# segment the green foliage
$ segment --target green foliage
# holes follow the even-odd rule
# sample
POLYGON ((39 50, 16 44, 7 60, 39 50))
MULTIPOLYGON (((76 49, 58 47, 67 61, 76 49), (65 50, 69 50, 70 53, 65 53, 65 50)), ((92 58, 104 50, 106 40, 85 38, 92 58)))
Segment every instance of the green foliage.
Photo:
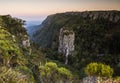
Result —
POLYGON ((44 66, 52 69, 56 69, 55 70, 58 68, 56 63, 52 62, 49 62, 45 64, 46 65, 44 66))
POLYGON ((23 74, 18 71, 16 71, 13 69, 5 67, 1 67, 0 70, 0 83, 34 83, 34 81, 29 81, 28 76, 23 74))
MULTIPOLYGON (((35 82, 33 73, 32 68, 35 65, 31 63, 30 63, 33 53, 30 53, 30 51, 33 50, 29 47, 30 48, 23 47, 22 42, 24 39, 28 39, 28 38, 25 28, 23 26, 24 23, 23 22, 21 19, 13 18, 12 17, 8 15, 9 16, 0 16, 0 83, 33 83, 35 82), (29 67, 30 66, 32 67, 29 67)), ((39 53, 35 53, 36 55, 39 53)), ((34 61, 34 59, 31 60, 34 61)), ((37 49, 32 49, 35 50, 37 49)))
POLYGON ((61 77, 65 78, 69 78, 72 77, 72 76, 71 72, 67 69, 63 67, 62 67, 58 69, 59 74, 60 72, 61 77))
POLYGON ((7 29, 11 34, 15 35, 19 33, 23 34, 21 35, 27 34, 25 28, 23 26, 25 22, 25 21, 22 20, 17 18, 13 18, 9 15, 4 15, 6 16, 1 16, 2 20, 3 24, 2 22, 3 25, 2 26, 6 28, 7 28, 7 29))
POLYGON ((0 16, 0 28, 2 25, 2 18, 0 16))
POLYGON ((4 29, 6 28, 0 28, 0 49, 1 53, 0 54, 1 54, 0 58, 3 60, 3 64, 6 65, 20 64, 18 65, 23 64, 24 64, 25 57, 24 59, 21 52, 21 50, 18 46, 16 42, 13 40, 15 40, 10 33, 6 30, 4 29))
POLYGON ((15 68, 17 71, 20 71, 25 74, 32 75, 33 73, 28 67, 24 66, 19 66, 15 68))
POLYGON ((48 16, 46 20, 42 23, 42 27, 40 28, 43 30, 38 30, 34 33, 36 34, 33 34, 33 39, 37 42, 34 42, 42 46, 43 47, 49 47, 53 46, 51 45, 53 40, 55 41, 56 40, 60 40, 58 39, 59 29, 64 26, 69 19, 68 17, 67 19, 67 15, 61 14, 63 15, 59 14, 61 15, 57 14, 59 15, 56 14, 54 15, 48 16), (60 19, 62 20, 59 20, 60 19))
POLYGON ((86 72, 86 74, 90 75, 90 76, 99 74, 98 71, 98 64, 96 63, 92 63, 88 65, 85 70, 86 72))
POLYGON ((27 35, 27 33, 23 25, 24 25, 25 21, 21 19, 15 18, 11 17, 13 16, 7 15, 2 15, 4 16, 0 16, 1 20, 2 19, 1 23, 3 28, 4 26, 5 30, 6 28, 8 32, 15 36, 17 36, 16 39, 17 44, 18 43, 22 43, 22 41, 24 37, 22 36, 27 35))
POLYGON ((34 83, 34 80, 33 73, 28 67, 24 66, 19 66, 14 69, 17 71, 18 71, 27 76, 27 80, 29 80, 29 82, 34 83))
POLYGON ((39 69, 41 78, 43 82, 48 83, 48 82, 51 83, 56 83, 56 82, 64 79, 65 80, 70 79, 72 76, 71 72, 67 69, 63 67, 59 68, 56 63, 52 62, 47 62, 44 66, 40 66, 39 69))
POLYGON ((89 63, 85 69, 86 74, 89 76, 96 76, 107 77, 111 77, 113 73, 113 69, 108 65, 107 65, 100 63, 90 63, 90 65, 89 63))

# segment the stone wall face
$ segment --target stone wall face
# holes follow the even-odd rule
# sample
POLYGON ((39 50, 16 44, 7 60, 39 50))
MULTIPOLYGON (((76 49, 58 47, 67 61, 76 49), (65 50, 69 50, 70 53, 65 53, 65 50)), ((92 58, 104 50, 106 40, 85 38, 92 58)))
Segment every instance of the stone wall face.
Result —
POLYGON ((62 27, 60 30, 59 39, 59 44, 58 51, 59 53, 63 53, 65 56, 66 57, 65 64, 68 64, 68 56, 72 54, 72 51, 74 51, 74 45, 75 35, 73 31, 65 30, 64 31, 62 27))
POLYGON ((90 76, 92 77, 87 77, 83 79, 83 83, 100 83, 97 77, 90 76))
POLYGON ((71 52, 74 51, 74 41, 75 37, 73 36, 75 36, 74 32, 71 32, 70 30, 70 34, 68 30, 63 30, 63 29, 64 28, 60 29, 59 40, 59 45, 58 52, 62 53, 66 55, 67 53, 67 55, 71 55, 71 52), (65 34, 66 31, 67 31, 68 34, 65 34))
POLYGON ((22 42, 23 46, 26 47, 30 47, 30 43, 29 40, 25 40, 23 41, 22 42))
POLYGON ((96 77, 90 76, 91 77, 86 77, 83 79, 83 83, 120 83, 120 81, 118 81, 112 78, 108 78, 102 77, 104 78, 100 77, 96 77))

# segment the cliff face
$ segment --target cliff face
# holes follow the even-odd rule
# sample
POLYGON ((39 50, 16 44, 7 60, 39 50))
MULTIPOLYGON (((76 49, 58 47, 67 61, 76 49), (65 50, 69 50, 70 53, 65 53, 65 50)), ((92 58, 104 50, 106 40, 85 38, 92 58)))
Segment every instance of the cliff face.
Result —
POLYGON ((69 63, 68 62, 68 55, 71 55, 72 51, 74 51, 74 45, 75 35, 73 31, 65 30, 62 28, 60 29, 59 38, 59 43, 58 52, 65 54, 66 58, 65 64, 69 63))
MULTIPOLYGON (((59 30, 66 25, 69 27, 76 27, 76 29, 78 28, 86 22, 88 23, 86 24, 90 24, 90 22, 99 21, 108 21, 110 23, 111 22, 116 23, 120 22, 120 12, 118 11, 86 11, 84 12, 72 12, 60 13, 48 16, 46 19, 47 20, 44 20, 40 26, 39 30, 38 28, 37 30, 33 35, 33 36, 32 40, 37 43, 41 46, 44 47, 48 47, 50 48, 54 45, 52 45, 54 41, 52 40, 57 40, 57 41, 60 39, 54 38, 59 36, 59 30)), ((107 24, 106 22, 106 26, 110 27, 109 26, 109 23, 107 26, 107 24)))
POLYGON ((65 30, 64 31, 62 27, 60 30, 59 37, 59 45, 58 52, 63 53, 69 55, 71 55, 71 53, 74 49, 74 45, 75 35, 73 31, 65 30))
MULTIPOLYGON (((61 13, 55 14, 51 16, 48 16, 46 20, 41 24, 42 28, 35 33, 34 36, 34 42, 41 46, 42 47, 52 48, 53 52, 51 54, 47 54, 48 56, 49 57, 56 60, 59 59, 60 61, 64 61, 64 57, 63 56, 58 56, 57 53, 58 51, 66 55, 66 64, 67 62, 68 55, 71 55, 71 50, 72 52, 74 48, 74 54, 71 56, 69 56, 69 63, 72 67, 80 69, 87 64, 91 62, 103 62, 111 65, 112 66, 118 65, 120 56, 119 57, 120 53, 120 11, 86 11, 84 12, 71 12, 61 13), (74 32, 74 35, 67 34, 72 31, 74 32), (76 64, 78 65, 73 65, 76 64)), ((116 68, 116 74, 118 74, 118 72, 116 68)))

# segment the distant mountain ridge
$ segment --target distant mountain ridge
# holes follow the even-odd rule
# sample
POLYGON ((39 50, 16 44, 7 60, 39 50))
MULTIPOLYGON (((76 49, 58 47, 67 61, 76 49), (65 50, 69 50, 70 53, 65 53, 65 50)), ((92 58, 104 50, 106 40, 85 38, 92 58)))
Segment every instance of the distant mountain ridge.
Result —
POLYGON ((40 25, 42 22, 43 21, 38 21, 34 20, 36 21, 32 20, 30 21, 26 21, 26 22, 25 26, 28 27, 36 25, 40 25))

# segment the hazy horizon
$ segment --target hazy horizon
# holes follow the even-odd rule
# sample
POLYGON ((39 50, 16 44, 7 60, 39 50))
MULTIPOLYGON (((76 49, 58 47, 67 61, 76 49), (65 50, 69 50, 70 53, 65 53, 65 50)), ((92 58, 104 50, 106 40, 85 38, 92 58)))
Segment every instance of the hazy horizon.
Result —
POLYGON ((33 20, 44 20, 47 16, 51 14, 64 12, 75 11, 86 11, 103 10, 120 10, 120 0, 0 0, 0 7, 1 5, 0 11, 0 15, 4 15, 9 14, 13 16, 13 17, 17 17, 28 21, 33 20))

